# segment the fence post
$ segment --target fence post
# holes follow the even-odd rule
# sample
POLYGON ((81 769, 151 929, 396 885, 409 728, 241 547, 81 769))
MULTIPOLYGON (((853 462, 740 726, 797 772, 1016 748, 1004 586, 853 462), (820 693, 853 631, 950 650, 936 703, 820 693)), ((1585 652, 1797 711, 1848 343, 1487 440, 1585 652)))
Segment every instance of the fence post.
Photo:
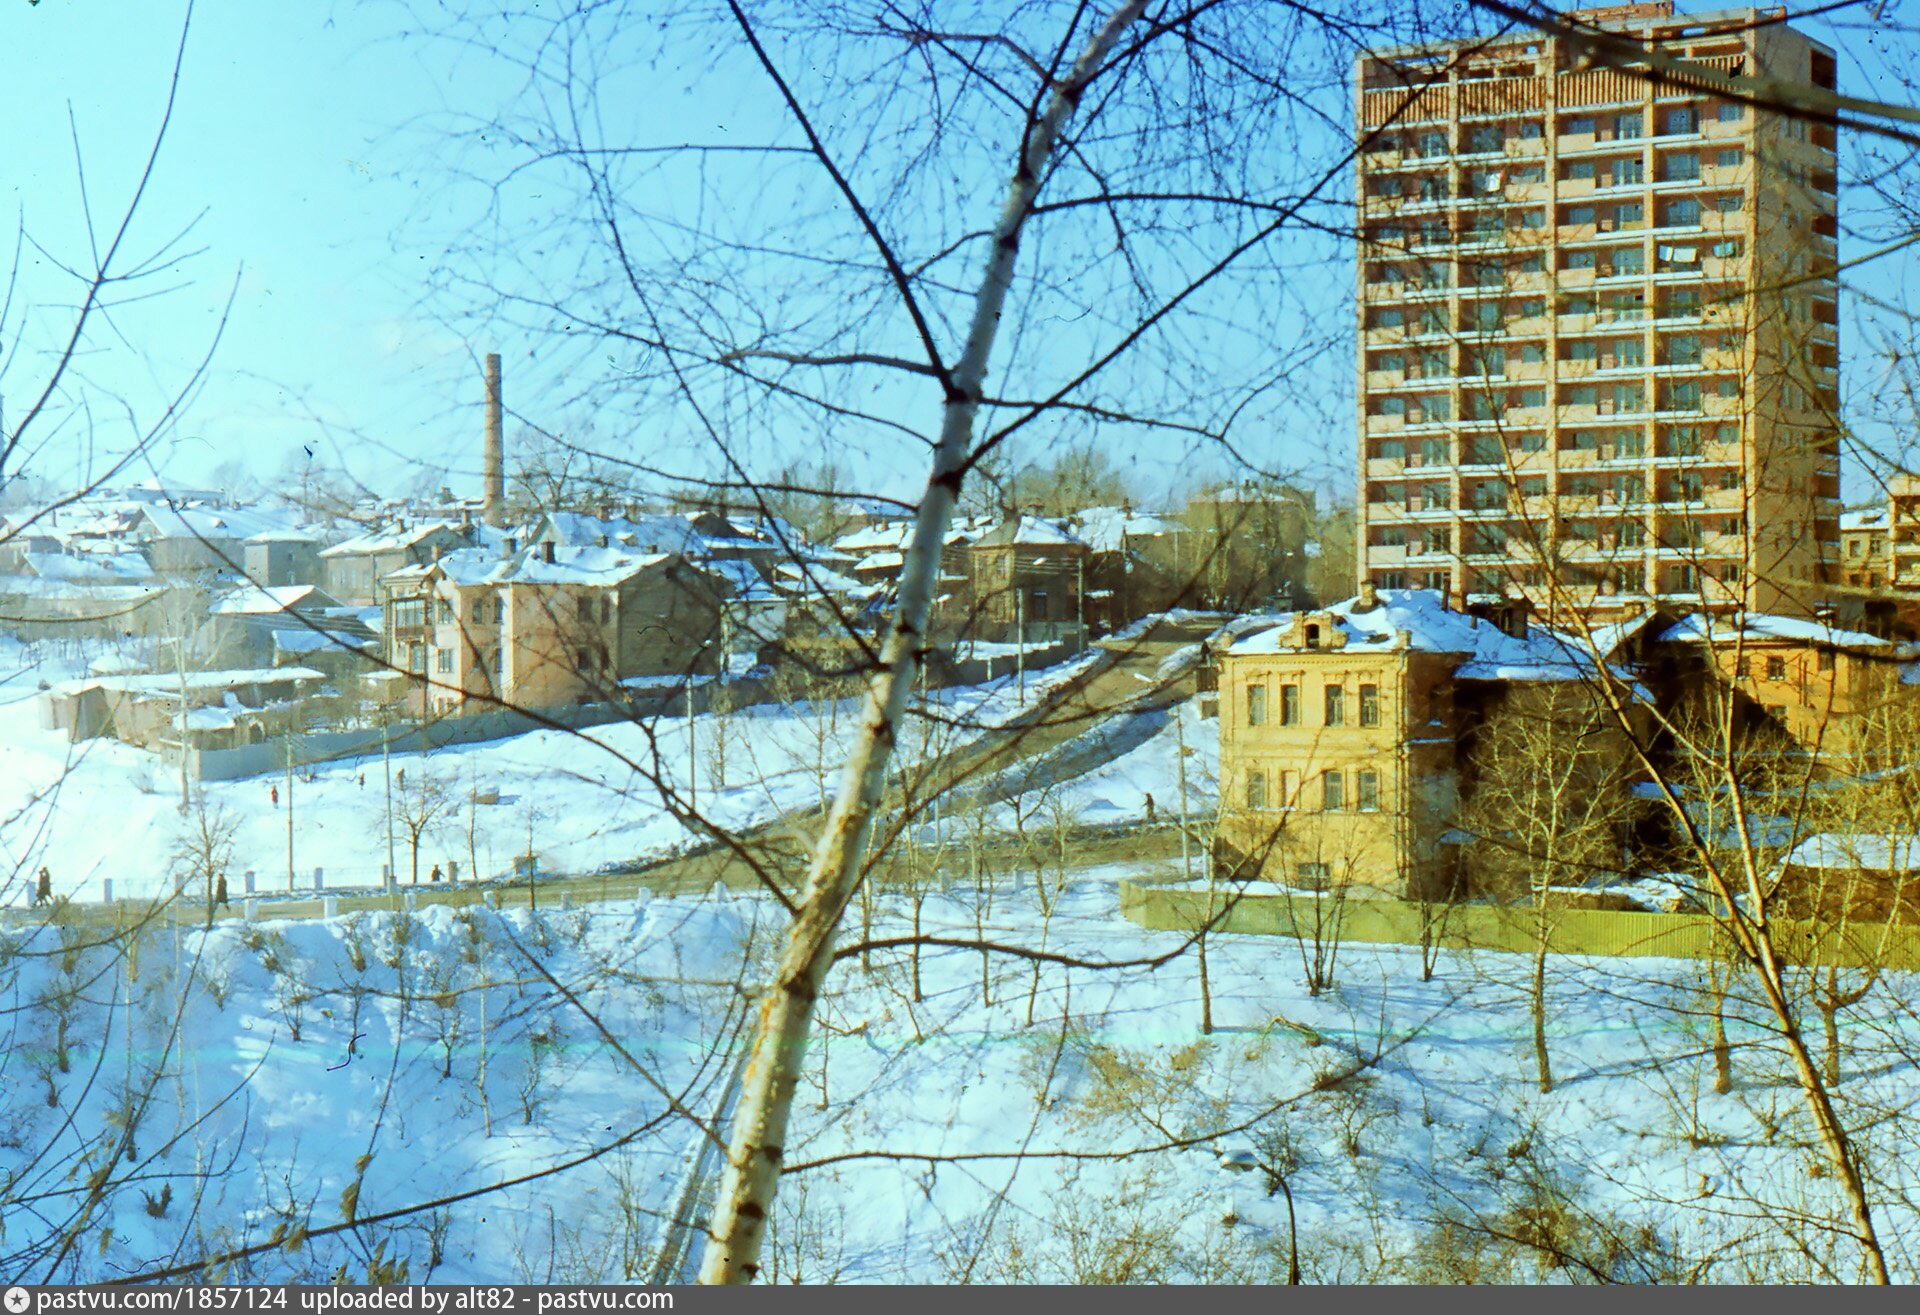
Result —
POLYGON ((243 902, 243 913, 244 919, 248 924, 257 921, 258 911, 258 900, 253 898, 246 898, 243 902))
POLYGON ((338 897, 334 895, 324 895, 322 901, 323 917, 331 919, 338 915, 338 897))
POLYGON ((102 902, 106 904, 110 904, 114 902, 113 885, 113 881, 110 877, 102 880, 102 902))
POLYGON ((404 908, 409 912, 415 911, 417 907, 417 892, 410 888, 403 892, 403 900, 404 908))
POLYGON ((243 872, 243 888, 244 894, 250 896, 256 894, 256 874, 254 870, 248 869, 243 872))
POLYGON ((314 870, 314 890, 319 891, 324 889, 324 872, 322 867, 316 867, 314 870))

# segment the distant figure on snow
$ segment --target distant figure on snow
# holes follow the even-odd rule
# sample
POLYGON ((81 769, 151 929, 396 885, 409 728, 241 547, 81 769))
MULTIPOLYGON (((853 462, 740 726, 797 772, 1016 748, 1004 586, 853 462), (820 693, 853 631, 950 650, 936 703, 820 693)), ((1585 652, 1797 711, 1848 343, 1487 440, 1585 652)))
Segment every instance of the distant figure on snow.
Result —
POLYGON ((1152 795, 1149 791, 1144 797, 1145 820, 1148 825, 1152 825, 1155 821, 1155 803, 1152 795))
POLYGON ((270 787, 270 796, 273 806, 277 808, 279 800, 279 794, 276 784, 270 787))
POLYGON ((44 866, 39 869, 35 896, 33 902, 35 906, 50 904, 52 900, 52 889, 50 873, 48 868, 44 866))
POLYGON ((365 781, 364 773, 360 773, 358 776, 357 781, 358 788, 364 789, 365 781))
POLYGON ((226 907, 229 903, 229 898, 227 881, 224 873, 218 873, 216 877, 214 893, 214 901, 217 906, 226 907))
POLYGON ((430 877, 430 882, 436 884, 442 882, 442 871, 439 865, 435 864, 431 870, 430 877))

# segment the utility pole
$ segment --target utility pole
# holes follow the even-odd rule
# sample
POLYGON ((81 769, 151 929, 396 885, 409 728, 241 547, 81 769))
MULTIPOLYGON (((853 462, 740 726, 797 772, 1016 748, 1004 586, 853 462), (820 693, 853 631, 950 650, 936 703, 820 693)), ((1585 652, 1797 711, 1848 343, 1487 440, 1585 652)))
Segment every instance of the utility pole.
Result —
POLYGON ((535 868, 537 862, 534 850, 534 830, 535 810, 530 803, 527 813, 527 834, 526 865, 529 887, 529 912, 537 912, 537 886, 535 868))
POLYGON ((1184 878, 1188 882, 1192 881, 1188 820, 1188 794, 1185 761, 1188 752, 1184 740, 1184 727, 1180 705, 1174 707, 1176 729, 1182 865, 1184 878))
POLYGON ((288 891, 292 893, 295 886, 294 792, 293 759, 293 730, 289 722, 285 737, 285 759, 286 775, 288 891))
POLYGON ((392 727, 390 711, 382 720, 382 746, 386 793, 386 834, 388 854, 387 876, 389 886, 397 886, 397 875, 393 817, 393 778, 390 753, 392 727))
POLYGON ((716 722, 717 750, 717 784, 720 789, 726 789, 726 764, 725 755, 727 738, 726 719, 732 710, 726 694, 730 663, 730 637, 729 613, 723 601, 720 611, 721 659, 719 678, 721 693, 719 709, 720 717, 716 722))
MULTIPOLYGON (((1087 647, 1088 635, 1085 614, 1085 552, 1076 554, 1076 619, 1079 632, 1079 640, 1083 649, 1087 647)), ((1125 541, 1123 532, 1122 543, 1123 558, 1125 550, 1125 541)))
POLYGON ((697 766, 693 675, 690 671, 685 684, 685 714, 688 755, 688 765, 689 779, 687 784, 688 806, 690 814, 697 806, 697 766))
POLYGON ((188 711, 188 694, 185 653, 185 633, 187 624, 184 615, 174 640, 179 689, 180 706, 178 722, 181 796, 180 810, 184 815, 190 808, 188 756, 190 741, 188 711))
POLYGON ((1019 707, 1025 708, 1025 672, 1024 661, 1025 639, 1025 624, 1024 587, 1019 578, 1017 548, 1014 553, 1014 585, 1016 596, 1016 661, 1019 707))

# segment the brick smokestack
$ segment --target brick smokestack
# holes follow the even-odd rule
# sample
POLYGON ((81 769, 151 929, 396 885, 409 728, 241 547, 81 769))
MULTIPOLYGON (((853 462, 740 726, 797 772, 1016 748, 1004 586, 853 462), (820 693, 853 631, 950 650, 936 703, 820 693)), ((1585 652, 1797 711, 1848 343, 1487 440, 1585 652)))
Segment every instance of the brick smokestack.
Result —
POLYGON ((483 485, 483 518, 488 525, 499 526, 505 524, 503 411, 501 369, 501 359, 498 353, 488 353, 485 359, 485 380, 486 398, 483 485))

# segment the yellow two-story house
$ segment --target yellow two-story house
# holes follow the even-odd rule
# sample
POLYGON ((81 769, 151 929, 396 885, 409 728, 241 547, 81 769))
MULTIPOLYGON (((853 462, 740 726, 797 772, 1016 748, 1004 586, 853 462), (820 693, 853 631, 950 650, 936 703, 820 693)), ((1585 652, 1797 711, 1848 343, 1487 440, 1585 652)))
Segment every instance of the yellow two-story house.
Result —
POLYGON ((1236 640, 1220 660, 1221 808, 1214 857, 1221 873, 1244 879, 1258 876, 1303 889, 1345 888, 1413 898, 1452 886, 1458 837, 1451 833, 1468 780, 1461 771, 1472 732, 1511 685, 1590 679, 1598 669, 1570 639, 1529 623, 1526 603, 1516 600, 1456 609, 1437 591, 1365 589, 1359 596, 1323 610, 1288 613, 1236 640))

